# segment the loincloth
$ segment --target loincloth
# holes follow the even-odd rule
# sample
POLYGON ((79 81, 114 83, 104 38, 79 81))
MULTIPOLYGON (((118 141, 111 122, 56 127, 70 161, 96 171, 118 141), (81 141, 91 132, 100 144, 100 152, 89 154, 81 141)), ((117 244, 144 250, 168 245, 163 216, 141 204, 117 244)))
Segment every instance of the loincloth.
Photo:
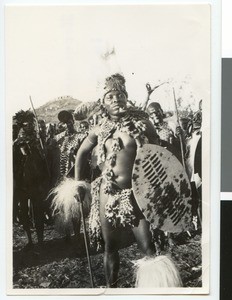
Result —
MULTIPOLYGON (((144 217, 141 212, 137 205, 134 198, 132 189, 121 189, 117 189, 113 189, 112 188, 110 192, 109 189, 104 189, 104 193, 108 194, 108 199, 105 205, 105 217, 108 222, 112 224, 113 227, 132 227, 136 226, 139 220, 144 217)), ((102 239, 101 229, 100 214, 100 189, 103 179, 103 175, 94 180, 91 185, 92 202, 91 207, 89 222, 89 228, 90 242, 92 246, 100 247, 102 239)), ((109 187, 109 181, 107 184, 107 188, 109 187)))

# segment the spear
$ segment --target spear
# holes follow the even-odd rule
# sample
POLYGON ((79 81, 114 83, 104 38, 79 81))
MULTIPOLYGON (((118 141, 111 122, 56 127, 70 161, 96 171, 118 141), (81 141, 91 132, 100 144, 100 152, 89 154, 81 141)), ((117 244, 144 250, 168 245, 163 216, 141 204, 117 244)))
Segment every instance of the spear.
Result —
MULTIPOLYGON (((180 132, 179 137, 181 149, 181 152, 182 162, 185 172, 186 170, 186 169, 184 157, 183 142, 182 136, 180 132)), ((175 107, 177 119, 178 126, 181 127, 180 122, 179 113, 178 111, 176 99, 175 92, 174 88, 173 87, 173 92, 175 107)))
POLYGON ((47 159, 44 147, 43 142, 40 136, 39 129, 39 124, 36 112, 34 108, 34 107, 31 96, 29 96, 30 101, 33 112, 35 117, 37 129, 38 137, 42 151, 46 164, 48 175, 50 178, 50 172, 47 159))
POLYGON ((83 188, 77 197, 76 195, 76 200, 80 203, 80 207, 81 217, 83 225, 83 230, 85 246, 86 249, 86 253, 88 264, 90 276, 91 287, 94 288, 93 276, 92 271, 91 261, 89 251, 89 247, 87 237, 87 233, 85 221, 83 209, 83 202, 85 194, 85 190, 83 188))

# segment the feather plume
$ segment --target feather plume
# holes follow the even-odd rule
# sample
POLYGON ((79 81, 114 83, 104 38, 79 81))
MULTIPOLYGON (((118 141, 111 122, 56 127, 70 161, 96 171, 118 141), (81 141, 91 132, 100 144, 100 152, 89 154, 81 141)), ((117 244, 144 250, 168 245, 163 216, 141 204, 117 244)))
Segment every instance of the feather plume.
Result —
POLYGON ((100 111, 100 107, 99 102, 95 101, 96 102, 90 102, 82 103, 79 105, 77 107, 74 112, 74 118, 79 121, 83 120, 90 117, 91 116, 96 113, 100 111))
POLYGON ((23 123, 26 122, 33 123, 35 122, 35 118, 34 114, 31 110, 23 111, 25 110, 20 110, 20 111, 16 113, 13 117, 13 121, 21 128, 23 123))

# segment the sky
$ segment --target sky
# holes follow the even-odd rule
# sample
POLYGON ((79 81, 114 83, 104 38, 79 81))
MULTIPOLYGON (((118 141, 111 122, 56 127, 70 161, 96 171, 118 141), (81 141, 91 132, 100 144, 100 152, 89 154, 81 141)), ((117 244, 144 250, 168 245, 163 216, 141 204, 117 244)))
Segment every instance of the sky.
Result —
POLYGON ((11 115, 21 109, 26 109, 30 107, 29 96, 31 96, 36 108, 48 101, 61 96, 69 95, 81 101, 95 101, 103 94, 103 85, 105 77, 116 72, 122 73, 125 77, 129 98, 139 104, 144 102, 146 97, 146 90, 145 86, 147 82, 153 87, 163 82, 167 82, 153 92, 150 100, 160 102, 163 108, 167 110, 174 108, 173 92, 174 87, 177 98, 182 97, 184 106, 190 103, 195 111, 200 100, 209 101, 210 81, 210 5, 169 5, 127 5, 115 6, 111 5, 63 6, 7 6, 5 13, 5 34, 6 106, 7 112, 11 115))

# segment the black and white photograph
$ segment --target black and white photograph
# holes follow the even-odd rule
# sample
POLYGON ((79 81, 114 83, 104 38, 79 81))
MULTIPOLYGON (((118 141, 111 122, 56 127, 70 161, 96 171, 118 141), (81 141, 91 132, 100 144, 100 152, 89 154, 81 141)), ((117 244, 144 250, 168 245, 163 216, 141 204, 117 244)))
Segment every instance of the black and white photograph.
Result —
POLYGON ((25 6, 9 5, 5 7, 5 73, 7 156, 7 286, 9 295, 43 295, 154 294, 209 294, 210 253, 210 185, 211 33, 211 8, 209 4, 168 4, 142 5, 81 5, 25 6))

